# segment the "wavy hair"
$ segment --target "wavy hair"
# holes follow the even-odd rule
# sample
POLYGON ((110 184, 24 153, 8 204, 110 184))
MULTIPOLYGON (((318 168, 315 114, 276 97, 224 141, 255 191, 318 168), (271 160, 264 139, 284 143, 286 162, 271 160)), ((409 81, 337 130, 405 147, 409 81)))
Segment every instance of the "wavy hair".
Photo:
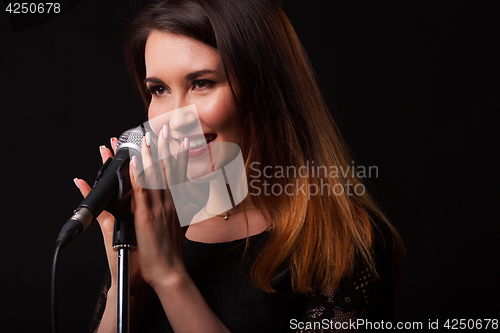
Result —
MULTIPOLYGON (((311 64, 291 24, 277 2, 273 0, 167 0, 153 3, 143 8, 131 25, 125 51, 127 65, 146 105, 151 101, 143 86, 145 75, 144 49, 151 30, 162 30, 191 37, 217 49, 220 56, 243 124, 243 141, 241 145, 248 175, 252 174, 251 165, 255 162, 273 168, 291 166, 298 168, 314 161, 316 165, 336 167, 341 170, 349 170, 351 156, 333 120, 318 86, 311 64)), ((357 260, 362 260, 377 275, 373 251, 375 238, 381 223, 392 235, 394 263, 398 265, 400 256, 404 251, 400 237, 368 193, 350 195, 345 191, 338 195, 318 195, 310 197, 298 189, 327 184, 331 189, 361 184, 355 173, 349 172, 332 178, 325 174, 315 177, 273 178, 273 185, 294 187, 293 195, 251 196, 254 206, 261 208, 268 208, 273 222, 269 240, 254 264, 251 275, 256 286, 267 292, 274 292, 273 281, 282 269, 290 269, 293 290, 304 293, 321 290, 338 288, 341 283, 352 276, 357 260)), ((260 185, 269 180, 262 175, 254 175, 260 185)))

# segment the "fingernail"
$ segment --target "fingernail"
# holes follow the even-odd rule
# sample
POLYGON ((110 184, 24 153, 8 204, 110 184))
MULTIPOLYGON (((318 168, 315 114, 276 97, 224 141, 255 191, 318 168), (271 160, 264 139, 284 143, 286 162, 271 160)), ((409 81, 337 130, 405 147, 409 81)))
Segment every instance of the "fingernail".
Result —
POLYGON ((134 156, 132 156, 132 163, 135 169, 136 167, 137 169, 137 158, 134 154, 134 156))
POLYGON ((146 136, 146 144, 149 148, 151 145, 151 136, 149 132, 147 132, 145 138, 146 136))
POLYGON ((102 149, 106 148, 106 146, 105 145, 101 145, 99 148, 99 150, 102 156, 102 149))
POLYGON ((167 125, 163 125, 163 135, 166 140, 168 138, 169 130, 167 125))
POLYGON ((116 137, 111 137, 113 138, 110 138, 111 147, 113 148, 114 142, 118 140, 117 139, 116 137))
POLYGON ((78 178, 74 178, 73 180, 75 184, 77 187, 78 189, 79 187, 77 183, 78 178))
POLYGON ((184 149, 187 150, 189 149, 189 139, 186 137, 184 140, 184 149))

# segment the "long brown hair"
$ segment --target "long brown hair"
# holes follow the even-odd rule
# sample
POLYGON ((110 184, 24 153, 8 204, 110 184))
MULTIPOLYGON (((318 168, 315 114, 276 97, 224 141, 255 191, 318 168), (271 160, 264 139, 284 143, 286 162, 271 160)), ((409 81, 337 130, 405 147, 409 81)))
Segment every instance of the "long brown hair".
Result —
POLYGON ((145 76, 144 49, 149 33, 153 30, 163 30, 188 36, 216 48, 220 55, 244 126, 241 146, 246 162, 246 171, 259 186, 270 180, 275 188, 288 188, 293 195, 256 195, 250 197, 258 208, 270 208, 273 225, 268 242, 253 266, 252 275, 255 284, 267 292, 274 292, 272 285, 277 272, 287 267, 291 274, 293 289, 305 293, 317 290, 334 289, 351 276, 359 258, 376 274, 373 246, 374 240, 381 224, 392 233, 393 253, 403 254, 402 243, 397 233, 365 190, 361 194, 344 192, 335 194, 309 196, 303 189, 317 188, 344 189, 349 185, 353 188, 361 183, 355 172, 339 172, 336 177, 330 177, 328 173, 304 177, 276 177, 271 180, 262 173, 254 173, 253 163, 274 169, 304 166, 308 163, 345 170, 353 169, 351 156, 336 127, 318 86, 308 58, 288 19, 275 0, 167 0, 146 6, 131 26, 126 49, 126 61, 145 102, 149 106, 150 97, 143 87, 145 76))

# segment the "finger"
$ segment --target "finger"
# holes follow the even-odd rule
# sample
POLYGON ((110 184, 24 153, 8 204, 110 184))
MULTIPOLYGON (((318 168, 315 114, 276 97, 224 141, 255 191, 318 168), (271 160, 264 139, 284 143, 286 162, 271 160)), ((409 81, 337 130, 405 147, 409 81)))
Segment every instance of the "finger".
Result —
POLYGON ((142 147, 141 146, 142 161, 144 169, 145 178, 146 184, 146 188, 151 189, 165 189, 165 183, 163 178, 163 174, 161 173, 157 163, 155 161, 152 150, 152 139, 150 133, 148 132, 143 140, 142 147))
MULTIPOLYGON (((170 199, 179 204, 184 205, 186 183, 187 165, 189 157, 189 139, 185 137, 179 148, 176 161, 174 158, 171 164, 168 160, 161 160, 163 172, 165 173, 170 172, 169 186, 167 193, 167 198, 170 199)), ((176 209, 181 223, 186 224, 182 221, 188 220, 191 221, 192 217, 190 217, 186 214, 183 215, 181 211, 179 211, 180 207, 177 205, 176 209)))
POLYGON ((168 125, 164 125, 158 136, 158 159, 161 160, 171 156, 170 150, 168 145, 169 129, 168 125))
POLYGON ((142 141, 141 150, 142 160, 144 168, 144 170, 148 169, 149 167, 153 165, 154 161, 150 147, 151 145, 151 136, 149 132, 148 131, 142 141))
POLYGON ((103 145, 104 146, 100 146, 99 149, 101 156, 103 164, 104 163, 109 159, 107 158, 113 157, 113 155, 110 150, 103 145))
POLYGON ((161 160, 162 164, 163 173, 167 178, 170 186, 174 186, 184 182, 188 179, 186 178, 187 172, 187 165, 189 158, 189 149, 190 143, 188 138, 186 137, 180 145, 177 154, 176 158, 170 157, 171 158, 161 160))
MULTIPOLYGON (((149 205, 150 207, 150 202, 149 198, 148 191, 143 188, 139 182, 144 173, 138 168, 138 158, 135 156, 133 156, 130 162, 129 171, 130 178, 133 191, 133 197, 134 207, 133 211, 135 216, 140 216, 140 214, 147 214, 144 216, 149 216, 150 212, 149 205)), ((139 223, 139 218, 134 221, 139 223)))
POLYGON ((187 169, 189 158, 189 149, 190 143, 188 138, 185 138, 183 143, 180 148, 177 156, 177 160, 175 168, 176 182, 176 184, 183 183, 187 182, 187 169))
MULTIPOLYGON (((166 185, 165 178, 159 163, 155 161, 155 157, 153 151, 151 133, 146 133, 142 147, 142 152, 145 176, 147 185, 150 190, 148 194, 152 208, 160 211, 165 200, 165 191, 166 185)), ((161 133, 161 138, 166 141, 163 133, 161 133)))
POLYGON ((169 130, 168 125, 164 125, 162 130, 160 131, 158 141, 158 152, 159 160, 161 163, 161 169, 162 169, 166 187, 168 190, 168 183, 171 179, 175 164, 175 159, 172 155, 170 150, 168 138, 169 136, 169 130))
POLYGON ((118 143, 118 139, 116 137, 112 137, 110 140, 112 149, 115 155, 116 155, 117 147, 118 143))

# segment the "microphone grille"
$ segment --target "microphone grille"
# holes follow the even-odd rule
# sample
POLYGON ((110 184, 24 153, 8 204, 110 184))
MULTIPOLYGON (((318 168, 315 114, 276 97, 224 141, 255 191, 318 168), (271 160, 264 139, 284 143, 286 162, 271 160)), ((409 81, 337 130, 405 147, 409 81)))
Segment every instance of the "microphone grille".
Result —
POLYGON ((147 132, 149 132, 151 136, 151 153, 154 158, 157 158, 157 138, 155 134, 151 131, 145 128, 144 125, 142 125, 135 128, 130 129, 126 131, 119 137, 117 147, 117 151, 123 148, 128 148, 134 150, 136 154, 140 155, 143 139, 147 132))
POLYGON ((146 131, 144 127, 142 126, 138 126, 138 127, 130 129, 121 134, 121 135, 118 140, 117 149, 118 150, 120 149, 122 145, 127 144, 127 146, 132 145, 136 146, 136 149, 139 149, 141 147, 143 138, 144 138, 146 131))

